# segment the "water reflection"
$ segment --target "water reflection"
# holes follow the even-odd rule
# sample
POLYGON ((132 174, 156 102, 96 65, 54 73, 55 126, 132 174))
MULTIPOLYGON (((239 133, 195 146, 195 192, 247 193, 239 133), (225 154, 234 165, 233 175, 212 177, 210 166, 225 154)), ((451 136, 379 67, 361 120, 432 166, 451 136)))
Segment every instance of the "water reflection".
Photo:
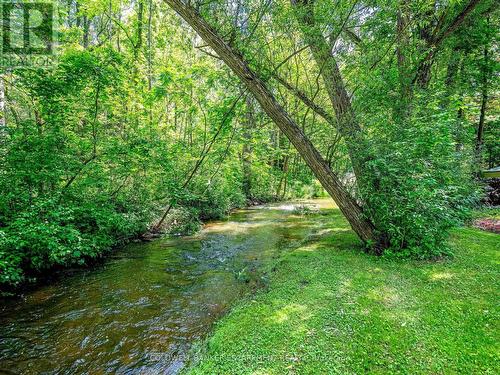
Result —
MULTIPOLYGON (((4 301, 0 313, 0 372, 17 374, 62 373, 176 373, 184 366, 185 356, 191 344, 206 334, 214 322, 238 296, 258 286, 262 266, 277 257, 281 251, 296 246, 310 234, 321 229, 316 215, 299 216, 287 204, 241 210, 231 215, 227 221, 207 224, 199 235, 169 240, 159 240, 143 244, 132 244, 119 251, 105 264, 95 269, 79 272, 28 294, 23 299, 4 301)), ((308 202, 324 206, 330 202, 308 202)))

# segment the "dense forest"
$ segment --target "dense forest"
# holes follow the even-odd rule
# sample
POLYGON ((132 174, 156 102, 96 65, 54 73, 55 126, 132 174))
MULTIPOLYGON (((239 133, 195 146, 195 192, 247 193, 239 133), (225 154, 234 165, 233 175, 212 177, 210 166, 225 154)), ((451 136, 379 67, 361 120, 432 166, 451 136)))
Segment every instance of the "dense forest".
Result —
POLYGON ((130 239, 163 233, 182 234, 195 232, 203 221, 222 218, 232 209, 257 203, 325 195, 332 197, 369 253, 394 257, 426 259, 450 254, 446 241, 449 229, 467 220, 470 210, 482 201, 481 171, 500 164, 500 136, 498 90, 498 3, 492 0, 407 1, 309 0, 274 1, 262 0, 213 1, 153 0, 71 0, 57 2, 56 47, 51 65, 3 69, 0 78, 0 284, 12 287, 34 279, 39 274, 62 266, 83 265, 130 239))

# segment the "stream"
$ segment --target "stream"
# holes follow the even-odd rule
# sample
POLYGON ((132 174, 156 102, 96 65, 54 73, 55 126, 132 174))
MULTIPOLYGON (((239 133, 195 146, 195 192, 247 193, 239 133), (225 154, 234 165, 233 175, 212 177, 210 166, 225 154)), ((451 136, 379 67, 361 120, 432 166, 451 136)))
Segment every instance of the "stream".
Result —
POLYGON ((132 374, 177 374, 185 365, 192 344, 206 337, 216 320, 225 313, 235 300, 265 285, 271 268, 282 252, 295 248, 320 230, 325 221, 315 219, 334 205, 330 199, 301 201, 300 205, 321 209, 317 214, 299 215, 295 209, 299 203, 286 203, 254 207, 236 211, 225 220, 206 224, 201 232, 193 236, 161 239, 146 243, 132 243, 112 253, 108 260, 101 265, 85 270, 79 270, 15 299, 0 300, 0 374, 92 374, 109 373, 132 374))

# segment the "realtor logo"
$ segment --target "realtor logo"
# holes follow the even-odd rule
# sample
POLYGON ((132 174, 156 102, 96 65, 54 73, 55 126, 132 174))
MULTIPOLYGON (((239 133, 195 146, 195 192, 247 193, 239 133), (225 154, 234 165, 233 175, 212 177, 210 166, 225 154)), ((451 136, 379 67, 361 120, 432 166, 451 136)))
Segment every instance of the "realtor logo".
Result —
POLYGON ((20 66, 47 65, 54 50, 54 5, 49 2, 9 1, 4 1, 0 3, 2 15, 1 65, 13 67, 20 66))

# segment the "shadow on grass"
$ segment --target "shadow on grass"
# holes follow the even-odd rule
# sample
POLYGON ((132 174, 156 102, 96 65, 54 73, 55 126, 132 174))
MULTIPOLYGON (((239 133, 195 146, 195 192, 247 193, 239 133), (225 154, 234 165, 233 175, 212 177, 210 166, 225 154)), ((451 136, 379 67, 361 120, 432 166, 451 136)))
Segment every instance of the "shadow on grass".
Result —
POLYGON ((457 255, 451 260, 436 262, 394 261, 365 254, 357 239, 338 210, 329 210, 329 215, 317 215, 324 225, 304 245, 285 254, 280 262, 267 290, 239 304, 217 326, 212 337, 208 339, 201 359, 190 373, 271 374, 293 373, 302 374, 333 373, 438 373, 449 372, 472 373, 498 373, 497 348, 499 269, 498 236, 466 227, 453 232, 451 245, 457 255))

